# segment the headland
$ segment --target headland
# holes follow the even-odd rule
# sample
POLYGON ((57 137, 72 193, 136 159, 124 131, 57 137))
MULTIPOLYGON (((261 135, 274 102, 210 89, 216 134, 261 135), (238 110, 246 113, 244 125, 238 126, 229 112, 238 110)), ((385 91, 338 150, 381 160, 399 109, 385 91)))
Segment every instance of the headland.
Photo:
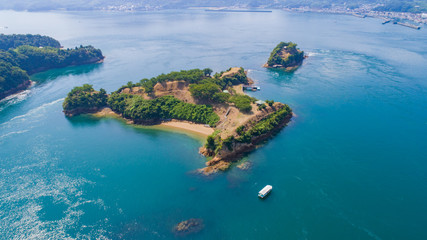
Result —
POLYGON ((103 88, 96 92, 91 85, 86 84, 80 87, 75 87, 67 96, 63 104, 64 112, 69 117, 85 113, 93 113, 98 117, 112 116, 124 118, 128 123, 142 125, 176 129, 197 134, 203 136, 206 142, 199 152, 210 159, 207 163, 207 167, 199 170, 198 172, 207 175, 228 169, 232 163, 239 159, 243 154, 252 151, 263 141, 274 135, 288 123, 292 115, 292 110, 285 104, 271 100, 261 101, 246 95, 243 91, 243 86, 251 83, 244 69, 235 67, 212 75, 212 69, 195 69, 165 74, 149 79, 143 79, 137 83, 130 82, 108 95, 103 88))

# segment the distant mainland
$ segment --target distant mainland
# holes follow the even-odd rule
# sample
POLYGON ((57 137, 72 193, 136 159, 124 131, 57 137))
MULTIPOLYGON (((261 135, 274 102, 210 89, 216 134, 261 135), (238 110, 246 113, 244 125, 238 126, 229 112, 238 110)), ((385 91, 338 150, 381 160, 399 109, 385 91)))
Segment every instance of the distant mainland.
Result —
POLYGON ((292 110, 288 105, 271 100, 261 101, 247 95, 243 91, 244 86, 252 83, 243 68, 236 67, 212 75, 212 70, 208 68, 187 70, 160 75, 149 79, 143 79, 137 83, 130 82, 108 95, 103 88, 96 92, 92 86, 87 84, 73 89, 68 94, 63 104, 64 113, 69 117, 86 113, 93 113, 97 116, 114 116, 126 119, 129 123, 147 125, 156 125, 161 124, 197 132, 205 136, 207 142, 199 149, 200 153, 208 157, 206 167, 197 171, 203 174, 208 175, 226 169, 243 154, 252 151, 263 141, 267 140, 284 127, 290 120, 292 116, 292 110))
POLYGON ((31 84, 29 75, 55 68, 60 68, 75 65, 89 64, 99 62, 104 59, 101 50, 95 48, 91 46, 82 46, 69 49, 63 49, 58 41, 50 37, 46 36, 26 34, 27 35, 20 34, 8 35, 0 34, 0 100, 8 96, 28 88, 31 84))

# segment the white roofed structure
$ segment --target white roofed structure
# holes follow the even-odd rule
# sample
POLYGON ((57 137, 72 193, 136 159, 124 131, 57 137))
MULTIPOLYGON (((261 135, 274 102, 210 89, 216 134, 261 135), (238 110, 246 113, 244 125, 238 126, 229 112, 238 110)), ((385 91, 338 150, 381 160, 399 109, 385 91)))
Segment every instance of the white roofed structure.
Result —
POLYGON ((262 198, 263 198, 268 195, 271 191, 272 190, 272 186, 270 185, 266 185, 260 192, 259 190, 258 196, 262 198))

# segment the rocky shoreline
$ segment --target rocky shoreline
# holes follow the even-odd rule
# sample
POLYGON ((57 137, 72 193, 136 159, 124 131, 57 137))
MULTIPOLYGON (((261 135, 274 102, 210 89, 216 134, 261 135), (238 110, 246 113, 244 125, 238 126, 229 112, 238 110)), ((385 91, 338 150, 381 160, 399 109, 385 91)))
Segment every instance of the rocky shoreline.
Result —
MULTIPOLYGON (((63 104, 65 115, 69 117, 92 112, 95 116, 102 117, 113 115, 124 120, 130 124, 150 126, 154 125, 179 129, 189 134, 196 133, 202 136, 205 141, 205 145, 199 149, 199 153, 211 159, 206 162, 206 167, 195 171, 204 175, 210 175, 217 172, 226 170, 243 155, 254 150, 264 141, 272 137, 288 124, 292 116, 292 110, 288 105, 270 100, 261 101, 246 95, 243 90, 245 85, 237 80, 237 77, 247 79, 246 73, 240 68, 231 68, 225 72, 221 72, 216 78, 205 76, 203 80, 215 80, 233 79, 237 82, 219 94, 226 94, 230 98, 236 98, 232 101, 214 103, 208 107, 192 95, 190 84, 182 79, 158 82, 152 86, 152 92, 147 92, 139 86, 129 84, 122 87, 109 95, 102 89, 98 92, 93 89, 91 85, 86 84, 81 87, 75 87, 68 95, 63 104), (201 116, 195 105, 201 106, 204 112, 201 116), (208 122, 206 116, 211 116, 215 123, 208 122), (86 99, 85 104, 80 104, 82 98, 86 99), (181 110, 185 115, 175 113, 181 110), (184 107, 191 110, 192 112, 187 111, 184 107), (193 118, 186 118, 187 115, 193 118)), ((190 71, 202 71, 197 69, 179 73, 173 72, 175 79, 177 74, 185 74, 190 71)), ((219 87, 214 90, 219 92, 219 87)), ((199 86, 195 84, 191 86, 199 86)))
MULTIPOLYGON (((300 62, 294 65, 285 67, 281 65, 277 65, 269 66, 266 62, 263 66, 264 68, 279 69, 283 69, 287 72, 292 72, 297 70, 302 64, 302 62, 300 62)), ((305 57, 303 58, 308 58, 306 57, 305 57)))
MULTIPOLYGON (((270 131, 264 134, 251 138, 250 143, 244 143, 237 141, 234 137, 234 139, 229 146, 223 146, 219 151, 215 152, 210 151, 204 146, 199 149, 199 153, 207 157, 214 157, 206 163, 206 167, 198 170, 198 172, 204 175, 209 175, 222 171, 227 170, 231 165, 233 163, 237 161, 245 154, 251 152, 257 148, 259 144, 275 135, 289 123, 292 117, 292 112, 289 112, 286 116, 281 122, 270 131)), ((271 114, 275 112, 273 111, 263 117, 264 120, 266 118, 271 114)), ((253 124, 254 120, 250 120, 246 126, 253 124)), ((263 119, 258 119, 259 122, 263 119)))
POLYGON ((97 108, 75 108, 77 109, 67 110, 63 110, 64 114, 68 117, 71 117, 76 116, 81 114, 85 114, 96 113, 103 109, 97 108))
MULTIPOLYGON (((29 88, 33 82, 29 80, 19 85, 15 88, 2 93, 0 93, 0 100, 1 100, 9 96, 23 91, 29 88)), ((77 66, 89 64, 95 64, 104 62, 105 56, 101 57, 103 58, 93 58, 88 60, 81 63, 75 63, 70 65, 58 67, 59 68, 61 68, 71 66, 77 66)), ((34 74, 53 69, 53 68, 44 67, 42 68, 36 69, 35 71, 29 72, 30 75, 34 74)), ((66 114, 68 113, 64 112, 67 116, 71 116, 76 115, 83 113, 93 113, 99 110, 98 108, 96 111, 93 111, 87 112, 83 110, 79 111, 81 110, 76 111, 76 113, 72 113, 66 114)))
POLYGON ((300 50, 295 43, 291 42, 280 42, 272 51, 268 60, 262 67, 269 68, 274 68, 283 69, 287 72, 292 72, 302 65, 303 61, 306 57, 303 51, 300 50))

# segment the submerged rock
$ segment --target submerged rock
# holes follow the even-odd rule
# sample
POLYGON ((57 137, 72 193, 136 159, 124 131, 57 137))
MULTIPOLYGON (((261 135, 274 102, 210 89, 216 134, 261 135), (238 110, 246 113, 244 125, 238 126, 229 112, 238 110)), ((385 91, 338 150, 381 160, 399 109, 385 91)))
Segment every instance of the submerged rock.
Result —
POLYGON ((175 235, 176 234, 181 236, 199 232, 204 228, 203 220, 201 219, 192 218, 187 220, 178 223, 174 228, 175 235))
POLYGON ((238 165, 237 164, 237 168, 238 168, 245 171, 245 170, 249 170, 252 166, 252 163, 250 161, 246 161, 242 163, 238 165))

